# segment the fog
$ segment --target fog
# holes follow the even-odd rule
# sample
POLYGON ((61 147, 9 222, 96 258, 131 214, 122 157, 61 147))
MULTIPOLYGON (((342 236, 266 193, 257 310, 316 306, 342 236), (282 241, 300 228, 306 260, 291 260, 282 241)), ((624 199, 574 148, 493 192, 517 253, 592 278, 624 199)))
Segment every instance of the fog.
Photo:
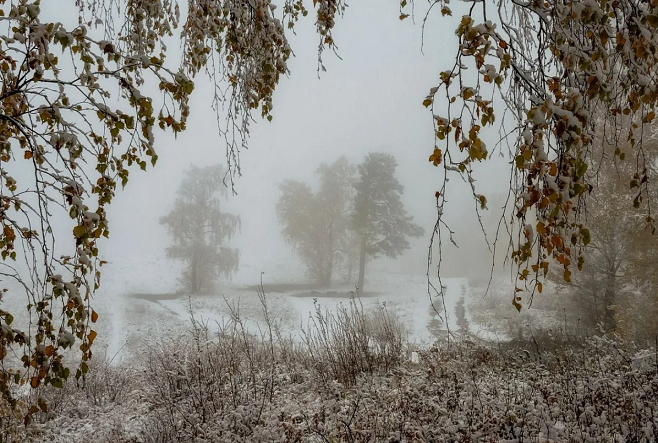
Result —
MULTIPOLYGON (((241 152, 241 176, 235 180, 235 192, 226 203, 226 208, 242 217, 242 229, 232 243, 241 250, 241 263, 248 263, 254 270, 266 272, 271 264, 284 260, 296 260, 289 245, 282 240, 274 209, 279 193, 278 184, 287 178, 311 183, 317 180, 315 169, 323 162, 331 162, 343 155, 358 164, 369 151, 392 153, 399 164, 396 175, 405 188, 403 200, 408 212, 427 234, 411 242, 412 246, 394 267, 412 273, 427 273, 427 255, 430 237, 436 219, 435 194, 442 181, 442 171, 427 161, 434 142, 431 113, 420 104, 439 73, 450 61, 446 46, 457 40, 448 26, 428 26, 423 37, 420 22, 423 14, 418 10, 415 26, 410 20, 401 22, 391 8, 381 8, 374 0, 350 4, 344 18, 338 21, 334 35, 340 58, 330 52, 323 53, 327 72, 317 72, 317 38, 310 20, 301 22, 290 42, 295 54, 289 63, 290 75, 281 81, 274 98, 274 118, 271 123, 257 118, 251 129, 249 149, 241 152)), ((145 173, 134 171, 125 190, 119 192, 109 211, 111 237, 104 246, 108 260, 162 254, 170 239, 157 221, 171 209, 182 174, 189 165, 226 164, 224 141, 218 136, 215 114, 211 110, 212 87, 205 77, 199 76, 193 97, 187 130, 175 138, 167 134, 157 134, 158 165, 145 173)), ((455 180, 451 183, 447 219, 454 231, 459 250, 446 244, 443 271, 448 276, 463 276, 472 269, 487 270, 491 264, 491 258, 478 225, 470 188, 455 180)), ((488 196, 504 192, 509 177, 499 171, 507 165, 507 159, 477 166, 480 190, 488 196)), ((490 206, 489 219, 494 229, 500 215, 499 208, 490 206)), ((372 266, 392 265, 383 258, 372 266)))

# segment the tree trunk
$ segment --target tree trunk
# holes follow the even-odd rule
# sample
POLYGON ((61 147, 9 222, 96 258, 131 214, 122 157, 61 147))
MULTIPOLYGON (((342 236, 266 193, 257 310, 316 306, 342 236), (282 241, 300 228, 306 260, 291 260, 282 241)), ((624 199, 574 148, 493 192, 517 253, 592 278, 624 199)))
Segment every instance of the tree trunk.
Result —
POLYGON ((353 257, 351 253, 348 253, 348 259, 347 257, 348 265, 348 271, 346 281, 346 283, 350 283, 352 282, 353 274, 353 257))
POLYGON ((366 240, 364 236, 361 239, 360 249, 359 272, 357 287, 360 294, 363 295, 364 282, 366 262, 366 240))
POLYGON ((320 280, 320 285, 323 287, 329 287, 331 286, 332 268, 328 268, 323 270, 320 280))
POLYGON ((193 294, 199 294, 199 289, 198 273, 197 275, 198 270, 196 253, 193 253, 192 262, 191 260, 190 278, 191 290, 193 294))
POLYGON ((612 333, 616 331, 616 322, 614 304, 615 306, 615 293, 614 289, 608 286, 605 291, 604 300, 605 305, 604 307, 605 311, 604 326, 605 324, 606 333, 612 333))

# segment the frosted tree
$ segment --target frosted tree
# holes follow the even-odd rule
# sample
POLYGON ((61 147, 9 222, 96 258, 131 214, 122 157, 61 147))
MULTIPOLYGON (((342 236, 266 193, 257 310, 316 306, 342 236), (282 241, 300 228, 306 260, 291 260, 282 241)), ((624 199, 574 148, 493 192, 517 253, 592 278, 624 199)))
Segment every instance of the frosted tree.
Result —
MULTIPOLYGON (((587 328, 600 332, 601 328, 608 333, 622 335, 637 340, 655 336, 656 326, 655 314, 658 303, 656 296, 657 280, 653 267, 658 257, 658 238, 649 231, 644 229, 645 221, 629 203, 637 192, 626 183, 627 177, 633 175, 635 165, 612 156, 608 158, 598 155, 592 169, 596 171, 596 185, 588 199, 587 220, 589 234, 588 245, 582 249, 583 260, 582 271, 572 275, 571 282, 565 283, 559 273, 548 274, 558 283, 562 283, 570 297, 569 303, 574 307, 572 316, 587 328)), ((658 153, 658 137, 645 137, 643 149, 647 159, 647 169, 652 176, 656 173, 658 153)), ((630 143, 626 142, 617 146, 625 156, 632 151, 630 143)), ((601 136, 594 136, 599 141, 593 149, 602 149, 601 136)), ((655 192, 656 187, 654 182, 648 184, 648 190, 655 192)), ((568 258, 578 260, 578 256, 568 258)))
POLYGON ((178 192, 178 196, 170 213, 160 219, 160 223, 166 227, 173 241, 173 245, 167 248, 166 253, 169 258, 183 261, 186 265, 181 281, 185 288, 196 294, 213 289, 214 280, 221 275, 227 277, 238 270, 239 260, 239 251, 226 246, 225 242, 231 238, 239 228, 240 218, 221 209, 220 197, 227 195, 227 189, 223 182, 227 171, 219 165, 202 168, 192 167, 186 171, 178 192))
MULTIPOLYGON (((551 266, 559 268, 564 280, 569 282, 573 270, 583 268, 582 250, 588 243, 590 236, 585 215, 590 191, 597 185, 593 168, 597 155, 629 162, 634 167, 624 180, 634 193, 627 203, 642 210, 645 225, 653 233, 655 223, 648 184, 650 173, 644 151, 648 131, 646 125, 655 119, 658 100, 658 0, 541 0, 488 0, 451 5, 449 0, 431 1, 430 12, 450 17, 457 6, 463 11, 461 17, 443 19, 455 21, 458 43, 454 48, 454 62, 438 75, 440 81, 431 88, 423 104, 431 110, 437 140, 428 160, 443 169, 444 183, 436 193, 438 214, 435 232, 439 243, 441 234, 450 232, 442 219, 446 198, 446 182, 451 175, 461 175, 472 187, 473 196, 480 209, 486 208, 486 195, 474 184, 478 162, 487 161, 492 152, 482 139, 489 127, 501 130, 501 142, 508 145, 511 158, 511 202, 514 206, 511 224, 511 257, 517 265, 519 282, 513 303, 519 310, 522 306, 521 293, 526 289, 542 291, 542 282, 551 266), (604 149, 593 150, 596 134, 603 135, 604 149), (625 154, 618 146, 623 141, 629 141, 632 150, 625 154)), ((401 0, 401 20, 409 16, 410 1, 401 0)))
POLYGON ((280 185, 282 193, 276 207, 278 217, 283 226, 282 233, 286 241, 293 246, 306 266, 309 276, 323 286, 330 286, 336 265, 345 264, 349 269, 352 249, 349 215, 353 202, 353 188, 355 167, 342 157, 331 164, 321 164, 317 171, 320 176, 320 186, 318 191, 314 193, 309 185, 297 181, 287 180, 280 185))
MULTIPOLYGON (((88 371, 98 315, 92 306, 92 297, 100 283, 102 261, 98 238, 109 236, 107 209, 119 186, 126 186, 134 168, 146 169, 157 162, 156 135, 160 132, 183 132, 190 114, 189 99, 199 74, 208 75, 215 86, 213 107, 217 114, 219 134, 225 140, 230 182, 239 171, 239 149, 246 143, 249 125, 255 113, 271 120, 272 96, 280 76, 286 73, 291 50, 284 32, 308 12, 299 1, 285 2, 278 18, 270 0, 186 1, 184 14, 175 0, 65 0, 45 3, 38 0, 0 0, 0 75, 3 84, 0 93, 0 268, 0 398, 27 418, 46 404, 20 405, 11 385, 62 386, 72 373, 81 378, 88 371), (69 26, 53 19, 54 10, 78 13, 77 25, 69 26), (179 36, 183 57, 171 57, 164 40, 179 36), (24 294, 28 309, 12 310, 2 300, 24 294), (63 228, 72 233, 69 237, 56 236, 63 228)), ((335 15, 343 10, 342 2, 317 2, 317 25, 322 47, 332 46, 331 33, 335 15)))
POLYGON ((393 156, 383 153, 370 153, 358 167, 359 178, 355 184, 356 193, 352 218, 352 227, 357 234, 359 241, 359 274, 357 286, 361 292, 364 287, 366 263, 367 257, 376 258, 382 255, 393 258, 397 257, 409 248, 408 237, 419 237, 423 235, 424 231, 421 227, 413 223, 413 217, 407 215, 401 200, 404 188, 395 176, 397 162, 393 156))

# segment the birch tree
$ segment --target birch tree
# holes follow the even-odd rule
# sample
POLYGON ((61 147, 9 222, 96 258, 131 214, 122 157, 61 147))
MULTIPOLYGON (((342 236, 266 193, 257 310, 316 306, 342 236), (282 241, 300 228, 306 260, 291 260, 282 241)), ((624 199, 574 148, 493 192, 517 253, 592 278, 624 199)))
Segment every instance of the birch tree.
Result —
MULTIPOLYGON (((655 221, 649 184, 651 174, 644 147, 648 134, 647 125, 655 119, 658 102, 658 0, 652 0, 487 0, 453 4, 448 0, 431 1, 426 18, 435 13, 454 25, 458 43, 451 49, 454 59, 438 76, 439 81, 431 87, 423 103, 431 111, 436 143, 430 150, 429 162, 442 169, 444 181, 437 191, 437 221, 434 233, 438 240, 450 231, 443 218, 449 176, 460 175, 471 185, 472 195, 481 210, 486 208, 486 192, 475 185, 478 164, 489 159, 494 150, 484 142, 483 135, 488 128, 500 131, 500 141, 509 147, 512 215, 511 224, 511 257, 518 267, 518 282, 513 304, 521 310, 524 290, 541 292, 543 280, 551 267, 559 269, 563 279, 568 282, 574 270, 583 268, 584 259, 582 252, 591 237, 585 216, 589 194, 597 185, 591 174, 596 152, 631 163, 632 171, 623 178, 633 193, 627 204, 638 209, 648 230, 655 233, 655 221), (595 134, 601 134, 605 142, 604 151, 594 150, 595 134), (631 151, 624 154, 619 143, 630 143, 631 151), (451 17, 458 6, 462 11, 461 17, 451 17)), ((413 1, 401 0, 401 20, 410 16, 413 1)))
POLYGON ((228 277, 239 269, 239 250, 230 247, 226 244, 240 227, 240 217, 222 210, 220 198, 227 196, 227 189, 223 182, 226 172, 220 165, 201 168, 193 166, 186 171, 172 210, 165 216, 160 219, 160 223, 165 226, 173 241, 172 245, 165 250, 169 258, 185 262, 186 267, 181 278, 184 288, 196 294, 211 290, 217 277, 221 276, 228 277))

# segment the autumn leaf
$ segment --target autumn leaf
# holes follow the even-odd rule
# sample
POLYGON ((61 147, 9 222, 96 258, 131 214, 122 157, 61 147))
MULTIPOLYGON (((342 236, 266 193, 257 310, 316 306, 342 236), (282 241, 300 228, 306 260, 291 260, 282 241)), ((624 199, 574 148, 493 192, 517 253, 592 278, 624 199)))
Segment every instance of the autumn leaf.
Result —
POLYGON ((84 225, 79 225, 73 228, 73 233, 74 237, 79 238, 83 237, 86 233, 86 229, 84 225))
POLYGON ((96 331, 92 330, 91 329, 87 337, 88 339, 89 344, 91 345, 94 341, 97 335, 96 331))
POLYGON ((435 148, 433 152, 429 157, 429 161, 433 163, 434 166, 438 166, 441 163, 442 159, 442 152, 439 148, 435 148))

